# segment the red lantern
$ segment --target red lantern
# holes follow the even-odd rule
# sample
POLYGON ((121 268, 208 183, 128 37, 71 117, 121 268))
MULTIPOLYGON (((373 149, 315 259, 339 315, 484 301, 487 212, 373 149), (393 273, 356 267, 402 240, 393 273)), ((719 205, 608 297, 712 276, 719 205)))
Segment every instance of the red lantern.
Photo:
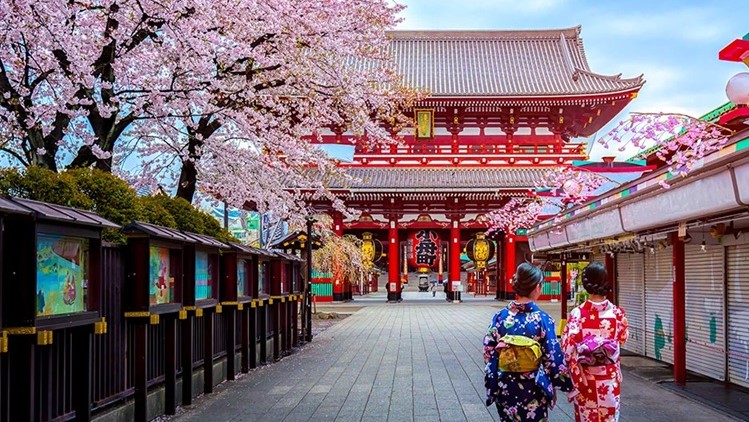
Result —
POLYGON ((436 231, 430 230, 418 230, 410 234, 408 238, 408 264, 416 269, 420 273, 428 273, 432 268, 436 268, 439 262, 438 257, 440 249, 440 238, 436 231))

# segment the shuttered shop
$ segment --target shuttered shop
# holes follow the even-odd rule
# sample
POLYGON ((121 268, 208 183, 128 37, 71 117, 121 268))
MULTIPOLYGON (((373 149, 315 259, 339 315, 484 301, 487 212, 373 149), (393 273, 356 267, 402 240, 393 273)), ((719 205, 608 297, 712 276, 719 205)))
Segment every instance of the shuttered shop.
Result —
POLYGON ((672 307, 673 299, 672 276, 672 247, 656 248, 653 253, 645 252, 645 310, 646 356, 673 364, 673 316, 672 307))
POLYGON ((689 244, 685 246, 685 276, 686 298, 686 334, 687 338, 686 353, 686 365, 688 370, 719 380, 725 380, 725 357, 724 280, 724 248, 720 246, 709 246, 702 252, 700 245, 689 244))
POLYGON ((749 387, 749 245, 740 245, 727 247, 727 254, 728 326, 728 378, 730 382, 747 387, 749 387))
POLYGON ((645 354, 644 295, 644 254, 621 253, 616 256, 616 277, 618 305, 625 310, 629 324, 629 338, 623 349, 639 354, 645 354))

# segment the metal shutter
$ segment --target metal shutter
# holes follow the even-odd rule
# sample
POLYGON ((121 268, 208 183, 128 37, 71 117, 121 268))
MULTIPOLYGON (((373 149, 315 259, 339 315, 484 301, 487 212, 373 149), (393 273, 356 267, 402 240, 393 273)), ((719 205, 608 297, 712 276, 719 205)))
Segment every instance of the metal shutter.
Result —
POLYGON ((661 249, 656 248, 652 253, 648 251, 645 255, 645 308, 646 356, 673 364, 673 311, 672 306, 673 298, 672 275, 672 246, 661 249))
POLYGON ((739 245, 727 247, 727 257, 728 323, 728 378, 730 382, 749 388, 749 245, 739 245))
POLYGON ((629 324, 629 338, 623 349, 639 354, 645 355, 645 337, 644 314, 645 310, 644 285, 644 254, 621 253, 616 256, 616 284, 618 288, 618 305, 625 310, 629 324))
POLYGON ((708 246, 703 253, 700 245, 685 245, 685 276, 686 298, 686 334, 687 338, 686 353, 686 366, 688 370, 719 380, 725 380, 725 362, 724 275, 724 246, 708 246))
POLYGON ((606 258, 605 260, 606 254, 604 253, 599 253, 597 254, 592 254, 590 263, 591 262, 596 262, 600 263, 605 266, 606 258))

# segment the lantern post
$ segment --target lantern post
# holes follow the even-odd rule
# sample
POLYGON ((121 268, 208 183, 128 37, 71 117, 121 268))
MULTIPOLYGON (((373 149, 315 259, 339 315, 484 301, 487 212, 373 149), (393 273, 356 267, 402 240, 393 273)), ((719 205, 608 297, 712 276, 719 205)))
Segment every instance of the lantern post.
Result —
POLYGON ((306 263, 307 269, 306 273, 307 279, 305 285, 303 298, 304 310, 303 315, 304 319, 303 324, 305 328, 305 342, 312 342, 312 337, 311 296, 310 298, 312 279, 312 226, 315 219, 308 217, 306 221, 306 228, 308 237, 306 247, 306 263))

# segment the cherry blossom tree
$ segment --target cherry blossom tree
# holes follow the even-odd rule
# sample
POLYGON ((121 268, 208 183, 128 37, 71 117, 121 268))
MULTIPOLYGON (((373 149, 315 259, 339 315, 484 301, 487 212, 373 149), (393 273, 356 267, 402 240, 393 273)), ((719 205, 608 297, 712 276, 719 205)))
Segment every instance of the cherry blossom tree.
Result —
MULTIPOLYGON (((403 112, 415 101, 416 92, 405 88, 394 69, 385 32, 397 22, 396 14, 401 8, 380 0, 328 1, 319 2, 291 1, 256 4, 258 14, 228 6, 220 13, 227 27, 241 27, 241 31, 217 33, 215 42, 232 47, 214 51, 209 61, 218 77, 204 101, 174 113, 175 118, 161 119, 158 131, 150 127, 138 134, 138 155, 153 157, 137 173, 142 184, 151 176, 172 172, 171 178, 178 180, 177 195, 191 200, 200 179, 202 191, 223 198, 239 208, 248 203, 262 211, 270 210, 282 217, 300 213, 301 198, 322 197, 340 205, 327 188, 332 178, 346 182, 344 174, 307 138, 325 128, 345 128, 372 146, 395 141, 390 135, 411 122, 403 112), (247 22, 247 15, 265 15, 267 19, 247 22)), ((207 22, 217 11, 206 11, 207 22)))
MULTIPOLYGON (((667 164, 669 172, 675 175, 686 176, 695 164, 706 155, 721 148, 727 142, 730 131, 713 123, 682 114, 654 113, 632 113, 630 118, 621 122, 602 138, 598 142, 607 148, 617 146, 619 151, 624 151, 630 145, 641 151, 655 146, 655 155, 667 164)), ((663 180, 660 184, 666 189, 670 185, 663 180)))
POLYGON ((260 211, 275 210, 279 215, 300 209, 299 199, 304 195, 334 199, 327 188, 330 177, 341 177, 334 164, 304 138, 326 127, 344 128, 373 145, 394 141, 389 135, 410 122, 403 112, 417 95, 404 87, 392 64, 385 31, 398 23, 397 13, 403 8, 384 0, 261 1, 149 0, 1 0, 0 5, 0 94, 0 133, 5 139, 1 149, 23 165, 40 165, 51 169, 94 165, 144 183, 169 176, 178 181, 178 195, 191 200, 199 182, 203 190, 240 207, 253 203, 260 211), (136 153, 138 166, 130 172, 115 168, 136 153))
POLYGON ((183 97, 200 86, 188 63, 179 52, 180 25, 194 17, 195 9, 191 2, 135 0, 100 1, 86 0, 61 2, 53 0, 2 0, 0 4, 0 118, 4 138, 3 150, 24 165, 37 165, 56 170, 61 159, 68 158, 72 167, 95 165, 109 172, 111 165, 111 154, 117 141, 131 124, 149 115, 162 115, 164 104, 174 97, 183 97))
POLYGON ((313 269, 325 273, 330 273, 341 282, 355 283, 363 279, 369 279, 369 276, 374 269, 372 262, 365 258, 361 248, 362 240, 352 235, 337 236, 330 228, 332 221, 328 215, 316 216, 316 220, 312 230, 320 237, 321 247, 313 251, 312 258, 313 269))

